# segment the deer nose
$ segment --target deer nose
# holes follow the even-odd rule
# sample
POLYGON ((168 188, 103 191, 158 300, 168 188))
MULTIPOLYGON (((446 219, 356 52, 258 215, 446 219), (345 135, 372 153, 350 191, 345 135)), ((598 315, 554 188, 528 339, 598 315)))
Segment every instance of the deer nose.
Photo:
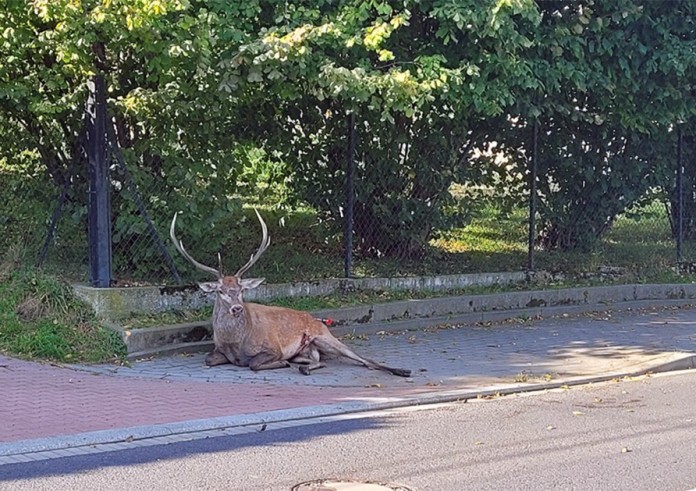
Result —
POLYGON ((231 306, 230 311, 231 314, 236 317, 240 315, 243 311, 243 306, 238 304, 236 305, 231 306))

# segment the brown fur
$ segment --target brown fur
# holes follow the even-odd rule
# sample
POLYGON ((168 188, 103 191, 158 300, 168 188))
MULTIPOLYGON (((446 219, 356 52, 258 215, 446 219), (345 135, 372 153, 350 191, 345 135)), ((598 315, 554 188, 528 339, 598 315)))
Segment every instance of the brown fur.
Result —
POLYGON ((308 375, 312 370, 323 367, 322 358, 340 356, 350 359, 372 369, 383 370, 398 376, 409 377, 411 370, 391 368, 360 356, 334 337, 323 323, 305 312, 279 307, 274 307, 244 302, 242 297, 243 291, 258 287, 264 280, 241 278, 259 258, 270 244, 267 228, 259 213, 255 210, 262 228, 262 238, 260 247, 234 275, 223 276, 221 267, 216 269, 198 262, 186 251, 182 243, 175 237, 176 213, 170 227, 170 236, 177 250, 198 269, 217 276, 217 281, 199 284, 202 290, 216 294, 212 320, 215 348, 206 358, 206 364, 211 366, 229 363, 240 366, 249 366, 253 371, 289 367, 291 362, 302 364, 300 368, 301 373, 308 375))
POLYGON ((253 370, 260 370, 287 367, 290 361, 304 365, 300 369, 302 373, 309 374, 313 370, 324 366, 321 360, 327 357, 342 356, 355 361, 371 369, 377 369, 401 376, 410 377, 410 370, 390 368, 360 356, 334 337, 326 326, 308 313, 291 309, 243 302, 242 297, 243 286, 237 277, 224 277, 216 283, 209 283, 202 286, 204 290, 217 292, 213 316, 213 324, 215 348, 205 360, 211 366, 226 363, 230 363, 240 366, 248 366, 253 370), (239 307, 243 310, 237 315, 232 314, 233 309, 239 307))

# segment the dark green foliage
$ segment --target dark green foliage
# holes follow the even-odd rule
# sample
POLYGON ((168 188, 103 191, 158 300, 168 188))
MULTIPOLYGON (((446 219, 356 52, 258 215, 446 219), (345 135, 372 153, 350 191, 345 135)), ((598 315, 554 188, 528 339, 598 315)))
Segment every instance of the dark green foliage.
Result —
POLYGON ((665 171, 673 163, 658 139, 636 133, 621 132, 618 128, 607 125, 575 124, 573 136, 562 141, 555 137, 559 132, 553 127, 544 126, 540 150, 539 173, 541 177, 539 185, 539 211, 542 218, 542 231, 540 242, 547 249, 590 251, 602 236, 609 230, 617 216, 640 201, 654 197, 650 193, 666 183, 665 171))
POLYGON ((674 124, 692 115, 695 107, 691 86, 696 74, 696 27, 693 22, 694 4, 690 2, 642 2, 626 0, 612 0, 599 2, 540 2, 541 22, 530 35, 534 40, 527 57, 537 82, 517 98, 510 115, 490 137, 510 160, 507 167, 493 165, 485 158, 493 174, 505 176, 515 187, 509 198, 518 203, 528 196, 532 127, 534 120, 539 122, 538 209, 540 221, 538 243, 549 249, 591 251, 598 243, 598 239, 608 232, 617 216, 639 203, 651 200, 662 191, 671 189, 676 168, 674 124))
MULTIPOLYGON (((683 238, 689 240, 696 240, 696 133, 696 119, 692 119, 689 124, 682 124, 680 128, 682 133, 681 162, 683 169, 682 212, 682 230, 683 238)), ((674 183, 666 189, 671 229, 673 237, 677 237, 678 231, 679 198, 675 175, 674 183)), ((675 144, 674 155, 675 163, 677 156, 676 143, 675 144)), ((678 138, 676 134, 672 136, 675 142, 678 138)))
MULTIPOLYGON (((422 258, 435 234, 466 222, 483 203, 474 195, 451 196, 452 184, 490 187, 488 198, 519 203, 527 199, 530 127, 536 119, 540 124, 540 215, 542 223, 540 242, 550 248, 590 249, 621 212, 663 187, 671 188, 673 124, 693 118, 696 57, 695 3, 682 1, 594 0, 469 0, 300 2, 236 1, 224 2, 161 0, 152 5, 117 2, 76 5, 39 0, 33 3, 9 2, 0 13, 0 60, 0 172, 25 166, 32 190, 53 198, 74 165, 76 188, 69 197, 72 230, 84 230, 85 174, 81 131, 87 81, 96 70, 105 74, 109 88, 109 105, 119 144, 150 213, 162 234, 175 211, 187 213, 183 241, 205 262, 214 263, 220 249, 233 264, 245 259, 230 243, 230 230, 253 230, 241 209, 243 203, 264 204, 277 210, 312 205, 333 245, 342 228, 348 112, 354 113, 357 124, 356 245, 365 257, 422 258), (494 143, 491 153, 476 157, 494 143)), ((160 254, 146 238, 145 226, 130 197, 123 175, 114 171, 114 263, 119 275, 166 274, 160 254)), ((26 219, 35 236, 52 206, 43 204, 28 211, 17 208, 0 221, 0 231, 26 219)), ((63 232, 62 238, 81 245, 85 237, 63 232)))

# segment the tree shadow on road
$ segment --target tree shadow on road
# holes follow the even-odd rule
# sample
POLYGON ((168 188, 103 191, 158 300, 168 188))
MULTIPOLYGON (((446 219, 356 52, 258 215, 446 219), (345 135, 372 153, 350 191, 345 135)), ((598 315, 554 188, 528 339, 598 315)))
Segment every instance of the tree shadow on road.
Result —
POLYGON ((195 440, 171 443, 162 442, 161 438, 146 440, 150 444, 138 447, 139 441, 134 441, 132 448, 108 451, 108 445, 94 447, 96 453, 72 456, 25 463, 0 465, 0 482, 10 483, 19 480, 35 480, 45 478, 80 474, 110 467, 146 465, 157 461, 186 459, 190 457, 223 452, 233 452, 250 447, 260 447, 288 444, 313 440, 321 437, 388 428, 391 423, 387 422, 386 418, 367 416, 345 419, 339 416, 325 422, 308 424, 297 423, 297 426, 285 427, 288 423, 260 425, 239 429, 239 434, 215 436, 215 430, 191 436, 195 440))

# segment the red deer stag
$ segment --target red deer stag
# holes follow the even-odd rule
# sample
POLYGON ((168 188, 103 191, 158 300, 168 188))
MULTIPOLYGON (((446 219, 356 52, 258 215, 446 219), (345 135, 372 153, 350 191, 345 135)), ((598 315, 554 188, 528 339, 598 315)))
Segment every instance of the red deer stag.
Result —
POLYGON ((203 265, 191 257, 175 234, 175 226, 178 213, 174 215, 170 229, 170 236, 177 250, 197 268, 216 277, 217 281, 198 284, 204 292, 216 292, 212 320, 214 339, 214 348, 205 359, 206 365, 211 366, 229 363, 239 366, 249 366, 253 371, 289 367, 291 362, 300 364, 300 372, 308 376, 313 370, 326 366, 321 362, 322 356, 342 356, 360 363, 370 369, 383 370, 398 376, 408 377, 412 374, 410 370, 388 367, 360 356, 333 336, 322 322, 308 313, 290 309, 244 302, 242 297, 243 291, 258 287, 265 278, 245 279, 241 278, 257 261, 270 244, 267 228, 259 213, 255 210, 262 227, 262 238, 260 247, 242 267, 232 276, 223 276, 221 260, 218 254, 219 269, 203 265))

